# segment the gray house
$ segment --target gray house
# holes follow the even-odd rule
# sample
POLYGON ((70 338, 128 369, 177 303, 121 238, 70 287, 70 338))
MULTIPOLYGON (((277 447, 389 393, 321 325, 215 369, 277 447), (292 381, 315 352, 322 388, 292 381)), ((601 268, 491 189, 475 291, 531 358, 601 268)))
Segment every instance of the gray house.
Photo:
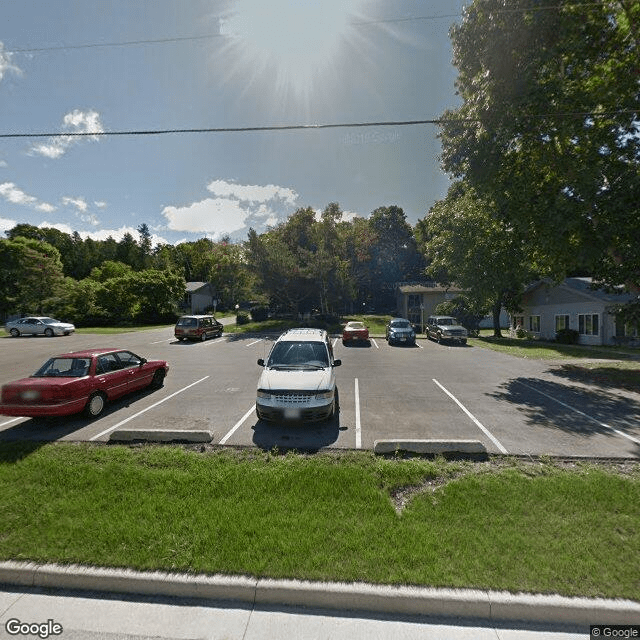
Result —
POLYGON ((566 328, 578 331, 580 344, 591 345, 607 345, 625 342, 633 344, 638 341, 638 328, 628 325, 618 320, 609 310, 612 304, 629 302, 636 297, 630 294, 618 294, 590 289, 592 278, 568 278, 558 285, 545 280, 530 285, 524 294, 522 303, 523 313, 512 316, 512 327, 521 327, 541 339, 554 340, 557 331, 566 328))
POLYGON ((428 316, 436 313, 436 307, 441 303, 457 297, 463 290, 455 286, 445 287, 434 282, 425 282, 421 283, 408 283, 400 284, 396 291, 396 307, 399 314, 414 324, 420 326, 424 324, 428 316))
POLYGON ((187 282, 185 296, 182 306, 186 312, 194 314, 201 314, 214 309, 218 302, 216 290, 211 283, 203 282, 187 282))

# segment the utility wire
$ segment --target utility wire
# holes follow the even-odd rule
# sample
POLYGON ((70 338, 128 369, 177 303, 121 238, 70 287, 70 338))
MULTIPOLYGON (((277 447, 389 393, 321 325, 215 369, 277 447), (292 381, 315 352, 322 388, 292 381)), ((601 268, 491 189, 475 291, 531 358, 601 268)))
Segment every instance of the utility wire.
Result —
MULTIPOLYGON (((334 123, 298 124, 234 127, 177 128, 169 129, 125 130, 90 132, 72 132, 0 133, 0 139, 17 138, 26 138, 93 137, 122 136, 142 136, 179 134, 258 132, 350 128, 428 125, 436 125, 452 123, 466 123, 483 122, 478 118, 437 118, 420 120, 334 123)), ((550 118, 596 118, 620 115, 638 115, 638 109, 629 109, 606 112, 572 112, 539 114, 532 116, 539 119, 550 118)))
MULTIPOLYGON (((183 42, 204 40, 223 37, 232 38, 237 36, 220 33, 210 33, 201 35, 152 39, 145 39, 117 42, 95 43, 88 43, 73 45, 58 45, 43 47, 36 47, 5 49, 4 53, 12 54, 17 53, 30 53, 97 48, 123 47, 183 42)), ((395 18, 357 21, 349 23, 353 26, 364 26, 380 24, 388 24, 419 21, 431 21, 443 19, 452 19, 462 18, 463 14, 443 14, 439 15, 413 16, 402 18, 395 18)), ((602 0, 598 2, 590 2, 562 5, 551 5, 535 7, 493 10, 488 13, 494 14, 535 12, 571 8, 602 6, 602 0)))

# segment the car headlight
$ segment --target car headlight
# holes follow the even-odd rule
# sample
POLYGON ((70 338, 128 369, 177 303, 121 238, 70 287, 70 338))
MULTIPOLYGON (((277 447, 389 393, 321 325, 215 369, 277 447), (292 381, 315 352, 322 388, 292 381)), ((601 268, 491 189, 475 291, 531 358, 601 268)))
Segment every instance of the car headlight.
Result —
POLYGON ((333 390, 330 390, 326 391, 321 391, 317 392, 316 397, 318 399, 331 399, 333 396, 333 390))
POLYGON ((31 401, 36 400, 40 398, 40 394, 38 391, 34 390, 25 390, 27 391, 23 391, 20 395, 23 400, 27 401, 31 401))
POLYGON ((258 390, 257 393, 257 398, 260 399, 270 399, 271 397, 271 393, 267 391, 262 390, 258 390))

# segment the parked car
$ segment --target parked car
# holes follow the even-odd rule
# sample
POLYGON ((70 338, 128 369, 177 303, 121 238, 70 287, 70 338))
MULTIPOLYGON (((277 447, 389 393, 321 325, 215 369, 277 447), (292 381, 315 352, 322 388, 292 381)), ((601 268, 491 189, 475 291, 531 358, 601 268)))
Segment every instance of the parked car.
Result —
POLYGON ((48 317, 33 316, 21 318, 16 320, 6 322, 4 329, 14 337, 18 337, 22 335, 43 335, 49 337, 65 335, 69 335, 75 331, 75 327, 72 323, 67 323, 48 317))
POLYGON ((174 335, 180 341, 187 339, 204 341, 211 337, 219 337, 223 332, 223 324, 216 320, 213 315, 186 315, 179 318, 174 329, 174 335))
POLYGON ((466 345, 468 334, 467 330, 463 326, 459 325, 456 319, 450 316, 429 316, 426 323, 426 331, 428 338, 437 340, 438 344, 444 341, 458 342, 466 345))
POLYGON ((165 360, 148 360, 127 350, 104 348, 67 353, 50 358, 31 376, 2 386, 0 398, 0 414, 14 416, 37 417, 62 416, 84 411, 88 417, 95 418, 102 413, 107 402, 125 394, 147 387, 161 388, 169 368, 165 360))
POLYGON ((350 342, 369 342, 369 331, 363 322, 355 321, 351 321, 346 324, 343 330, 342 339, 343 344, 346 344, 350 342))
POLYGON ((341 365, 341 361, 334 358, 327 331, 318 329, 298 328, 286 331, 276 340, 266 361, 260 358, 257 362, 263 369, 257 387, 256 413, 259 419, 270 421, 318 421, 331 419, 338 410, 338 401, 334 368, 341 365))
POLYGON ((401 318, 392 318, 387 324, 385 328, 385 338, 389 345, 396 343, 415 345, 416 335, 413 325, 407 319, 401 318))

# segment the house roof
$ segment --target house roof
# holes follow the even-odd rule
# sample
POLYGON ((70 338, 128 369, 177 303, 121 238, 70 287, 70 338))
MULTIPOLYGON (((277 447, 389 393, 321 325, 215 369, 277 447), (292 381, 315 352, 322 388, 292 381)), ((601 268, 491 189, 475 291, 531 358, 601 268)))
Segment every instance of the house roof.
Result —
POLYGON ((211 292, 211 284, 207 282, 197 282, 186 282, 186 292, 192 293, 204 288, 208 288, 211 292))
POLYGON ((635 296, 633 294, 621 292, 617 293, 608 292, 602 289, 592 289, 591 287, 593 280, 591 277, 571 277, 564 280, 564 281, 556 285, 549 279, 540 280, 532 284, 525 290, 525 294, 533 291, 542 286, 546 286, 550 287, 557 286, 564 286, 580 293, 587 297, 607 303, 624 303, 633 300, 635 296))
POLYGON ((399 291, 404 294, 430 293, 449 292, 459 293, 464 290, 454 285, 448 286, 444 286, 437 283, 412 283, 410 284, 403 284, 398 287, 399 291))

